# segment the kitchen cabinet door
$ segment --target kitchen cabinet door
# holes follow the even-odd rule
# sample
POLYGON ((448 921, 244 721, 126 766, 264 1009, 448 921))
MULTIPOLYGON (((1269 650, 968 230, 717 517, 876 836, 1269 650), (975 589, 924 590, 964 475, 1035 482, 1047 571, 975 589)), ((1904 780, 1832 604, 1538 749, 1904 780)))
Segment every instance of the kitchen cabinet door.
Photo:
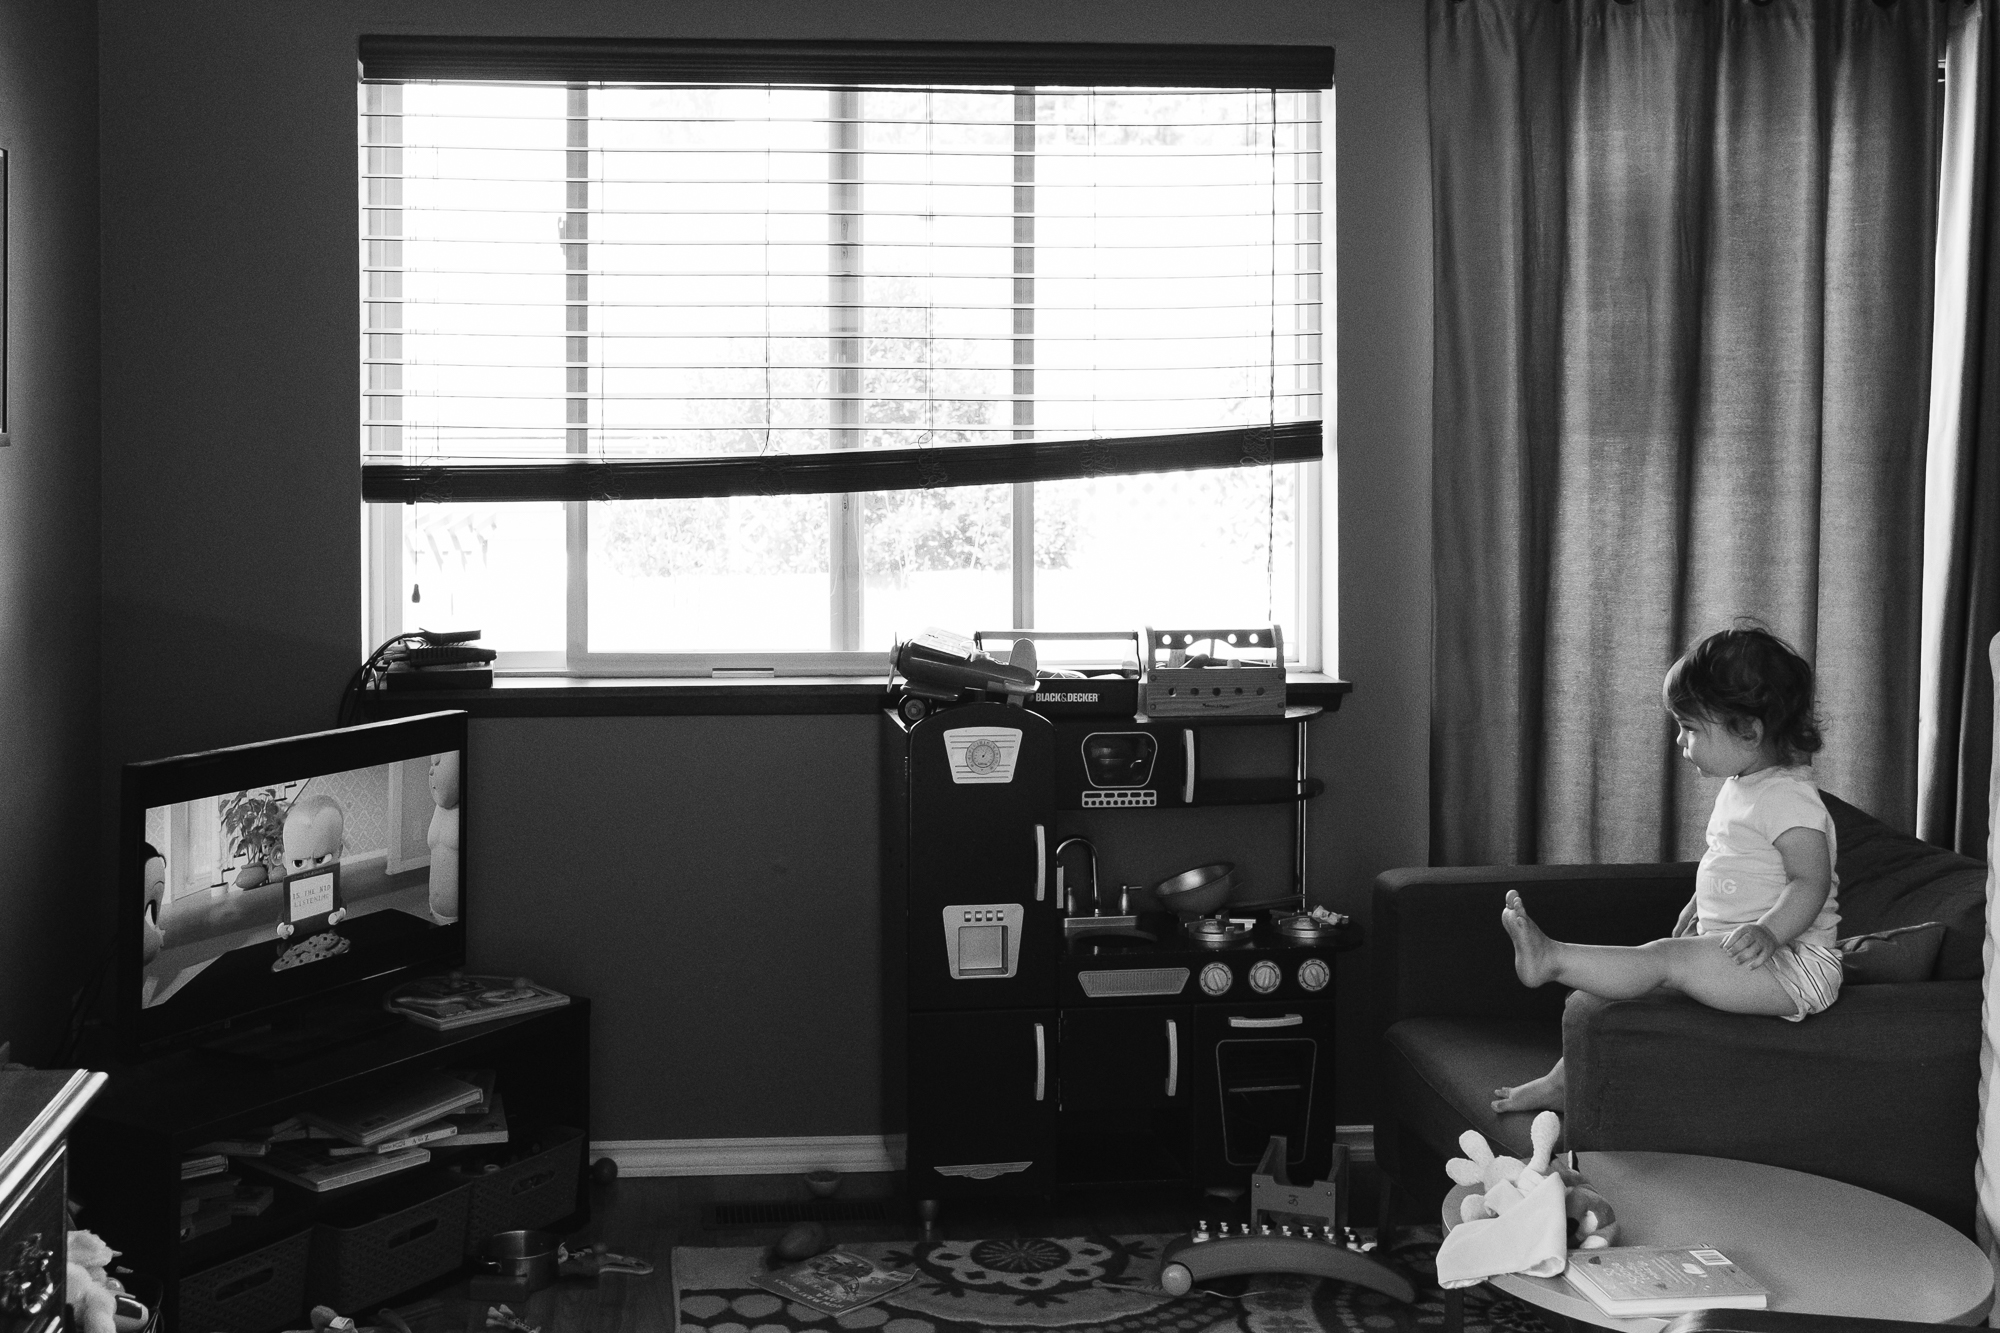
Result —
POLYGON ((1066 1008, 1061 1017, 1061 1061, 1058 1165, 1065 1182, 1169 1181, 1185 1177, 1190 1170, 1193 1141, 1193 1100, 1189 1082, 1195 1023, 1190 1005, 1066 1008))
POLYGON ((1053 1183, 1052 1145, 1056 1114, 1057 1024, 1053 1009, 910 1014, 908 1021, 908 1176, 911 1193, 919 1199, 972 1197, 1039 1191, 1053 1183))

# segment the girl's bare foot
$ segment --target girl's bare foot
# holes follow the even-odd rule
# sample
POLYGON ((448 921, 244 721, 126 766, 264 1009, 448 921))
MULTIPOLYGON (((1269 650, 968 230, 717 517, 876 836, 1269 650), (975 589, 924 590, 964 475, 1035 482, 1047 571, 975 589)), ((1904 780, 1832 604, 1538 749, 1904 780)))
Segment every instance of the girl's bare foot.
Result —
POLYGON ((1523 984, 1535 988, 1555 978, 1557 943, 1549 939, 1527 914, 1518 892, 1509 890, 1502 916, 1503 925, 1513 940, 1517 975, 1523 984))
POLYGON ((1560 1061, 1545 1075, 1520 1085, 1495 1089, 1491 1106, 1497 1112, 1528 1112, 1546 1110, 1564 1112, 1566 1087, 1563 1063, 1560 1061))

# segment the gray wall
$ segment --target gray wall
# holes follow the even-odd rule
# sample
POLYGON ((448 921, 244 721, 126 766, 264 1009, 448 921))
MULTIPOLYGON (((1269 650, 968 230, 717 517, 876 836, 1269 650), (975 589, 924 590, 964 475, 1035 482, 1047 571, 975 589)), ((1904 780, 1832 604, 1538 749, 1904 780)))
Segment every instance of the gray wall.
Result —
MULTIPOLYGON (((364 32, 784 37, 1315 42, 1337 47, 1340 664, 1358 690, 1340 714, 1314 725, 1314 769, 1329 781, 1311 851, 1328 902, 1361 911, 1376 870, 1424 860, 1428 673, 1429 244, 1421 5, 1405 0, 1133 0, 843 4, 774 0, 720 6, 664 0, 469 0, 153 3, 102 3, 104 367, 103 772, 127 760, 325 727, 356 654, 360 622, 356 356, 355 41, 364 32)), ((866 719, 672 719, 481 722, 476 731, 472 946, 475 965, 526 972, 597 997, 595 1137, 662 1138, 871 1133, 896 1125, 883 1097, 874 731, 866 719)), ((1367 1120, 1362 965, 1342 975, 1350 1070, 1338 1119, 1367 1120)))
POLYGON ((39 1061, 53 1056, 71 994, 108 941, 95 914, 77 905, 96 905, 98 632, 95 612, 99 589, 96 17, 92 6, 68 0, 11 0, 0 8, 0 146, 8 155, 7 255, 9 446, 0 450, 0 749, 0 1038, 15 1040, 19 1057, 39 1061))

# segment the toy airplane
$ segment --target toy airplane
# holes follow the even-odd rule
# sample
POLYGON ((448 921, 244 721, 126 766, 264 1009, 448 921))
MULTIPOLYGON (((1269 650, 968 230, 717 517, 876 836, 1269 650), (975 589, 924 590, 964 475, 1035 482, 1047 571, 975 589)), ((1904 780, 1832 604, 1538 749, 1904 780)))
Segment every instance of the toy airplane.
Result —
POLYGON ((1159 1285, 1172 1296, 1184 1295, 1198 1282, 1232 1275, 1282 1272, 1327 1277, 1370 1288, 1404 1303, 1414 1302, 1416 1294, 1410 1281, 1394 1268, 1348 1243, 1346 1229, 1339 1225, 1339 1181, 1343 1178, 1347 1149, 1336 1144, 1333 1170, 1328 1181, 1296 1187, 1289 1182, 1285 1168, 1287 1140, 1273 1135, 1253 1178, 1251 1221, 1232 1235, 1226 1222, 1211 1230, 1207 1222, 1200 1222, 1194 1231, 1169 1243, 1162 1252, 1159 1285))

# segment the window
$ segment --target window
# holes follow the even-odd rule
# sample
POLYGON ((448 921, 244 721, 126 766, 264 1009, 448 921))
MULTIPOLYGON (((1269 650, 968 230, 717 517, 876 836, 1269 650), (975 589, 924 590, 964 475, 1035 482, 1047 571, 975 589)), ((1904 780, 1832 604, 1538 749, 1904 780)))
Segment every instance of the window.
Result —
POLYGON ((760 663, 802 672, 878 672, 893 639, 929 625, 1092 629, 1276 621, 1295 647, 1312 639, 1321 394, 1321 95, 1316 87, 1159 87, 931 80, 732 82, 597 77, 416 77, 365 47, 360 102, 362 213, 362 424, 372 640, 415 627, 482 629, 510 667, 669 674, 760 663))

